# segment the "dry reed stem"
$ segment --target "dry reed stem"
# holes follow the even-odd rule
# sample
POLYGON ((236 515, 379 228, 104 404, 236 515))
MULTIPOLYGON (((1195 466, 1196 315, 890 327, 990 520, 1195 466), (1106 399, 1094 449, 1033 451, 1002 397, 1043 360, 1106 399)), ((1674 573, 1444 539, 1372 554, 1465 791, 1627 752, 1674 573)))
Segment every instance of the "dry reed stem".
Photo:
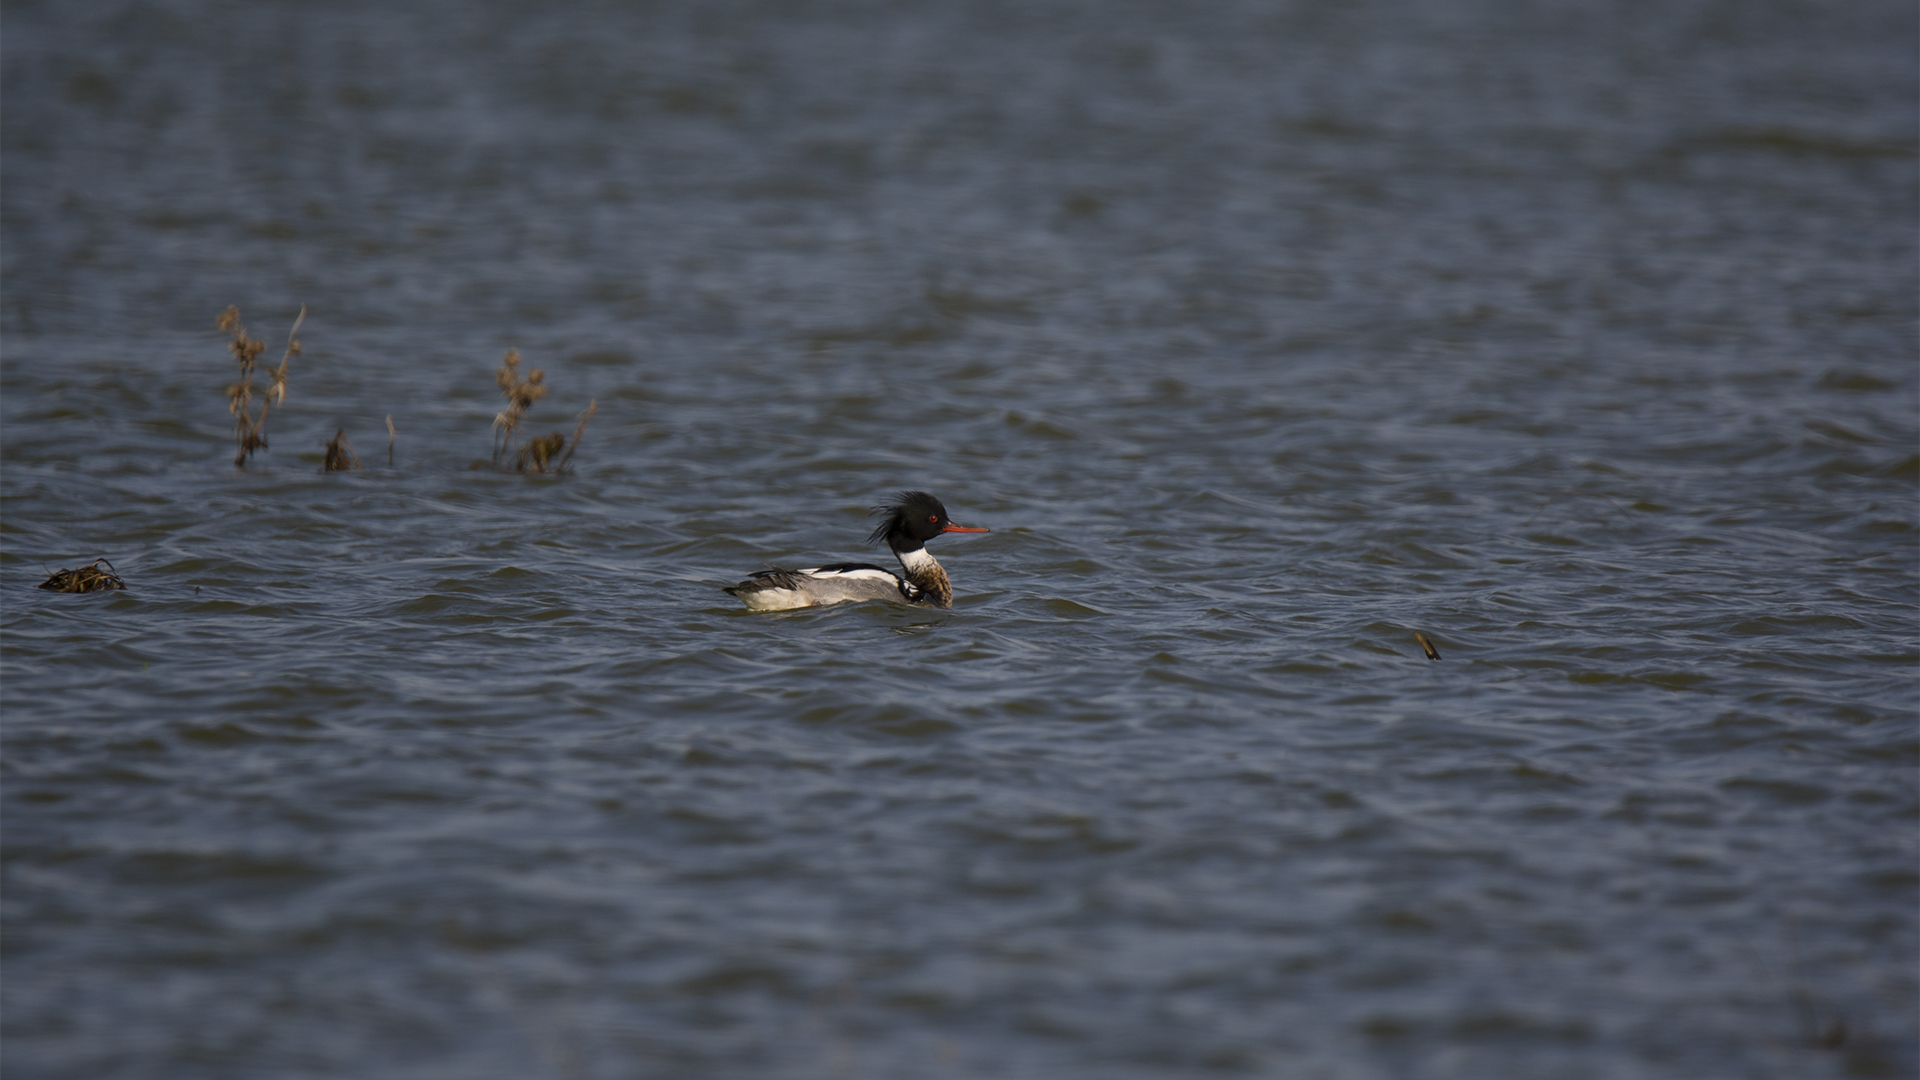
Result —
POLYGON ((79 593, 95 591, 125 590, 124 582, 110 562, 103 557, 97 559, 91 564, 75 569, 62 569, 50 575, 38 588, 65 593, 79 593), (100 568, 103 563, 106 567, 105 571, 100 568))
POLYGON ((1443 658, 1426 636, 1416 629, 1413 635, 1431 661, 1439 661, 1443 658))
POLYGON ((565 471, 578 447, 585 428, 597 411, 597 399, 591 399, 588 408, 581 414, 571 441, 568 445, 564 455, 558 464, 557 471, 565 471))
POLYGON ((232 334, 229 349, 241 367, 240 381, 228 387, 230 411, 235 417, 235 432, 237 444, 236 467, 243 467, 255 450, 268 448, 264 430, 269 411, 274 404, 284 405, 287 392, 287 369, 291 356, 302 352, 296 335, 304 320, 306 309, 303 304, 290 333, 279 367, 266 369, 270 381, 267 389, 261 396, 258 416, 253 414, 254 388, 253 381, 256 364, 265 347, 262 341, 250 337, 241 322, 238 307, 230 306, 217 318, 217 327, 232 334))

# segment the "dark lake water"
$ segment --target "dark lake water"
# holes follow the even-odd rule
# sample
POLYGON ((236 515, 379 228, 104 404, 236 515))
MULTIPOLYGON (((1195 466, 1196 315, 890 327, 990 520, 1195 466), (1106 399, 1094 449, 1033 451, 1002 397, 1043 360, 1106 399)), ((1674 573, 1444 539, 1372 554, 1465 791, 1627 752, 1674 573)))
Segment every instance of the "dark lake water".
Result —
POLYGON ((1909 2, 1450 3, 40 3, 5 7, 0 126, 0 705, 0 1066, 12 1078, 1910 1078, 1920 1071, 1920 364, 1916 364, 1920 13, 1909 2), (916 487, 992 534, 935 540, 959 596, 951 612, 871 605, 752 615, 719 589, 762 567, 866 558, 867 506, 916 487), (274 362, 299 309, 308 310, 266 451, 236 470, 221 310, 235 304, 274 362), (569 476, 486 469, 506 349, 547 372, 530 430, 566 432, 596 403, 569 476), (36 583, 104 555, 126 591, 59 596, 36 583), (322 445, 344 429, 366 468, 323 474, 322 445))

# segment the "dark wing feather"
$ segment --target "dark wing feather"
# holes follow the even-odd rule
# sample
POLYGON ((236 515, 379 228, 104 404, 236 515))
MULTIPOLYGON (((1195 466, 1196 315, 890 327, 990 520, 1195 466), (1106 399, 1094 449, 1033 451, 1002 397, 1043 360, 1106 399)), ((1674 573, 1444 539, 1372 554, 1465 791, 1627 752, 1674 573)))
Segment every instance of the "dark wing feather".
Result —
MULTIPOLYGON (((858 571, 876 571, 898 580, 898 575, 893 571, 875 564, 860 562, 845 562, 825 565, 805 570, 791 570, 778 567, 752 573, 748 579, 733 586, 724 587, 723 591, 735 596, 769 589, 798 590, 803 589, 811 576, 822 574, 841 574, 858 571)), ((914 594, 914 587, 909 584, 902 588, 911 599, 914 594)))
POLYGON ((725 587, 723 591, 737 596, 744 592, 753 592, 769 589, 799 589, 805 580, 805 575, 799 572, 776 567, 751 574, 748 579, 730 587, 725 587))

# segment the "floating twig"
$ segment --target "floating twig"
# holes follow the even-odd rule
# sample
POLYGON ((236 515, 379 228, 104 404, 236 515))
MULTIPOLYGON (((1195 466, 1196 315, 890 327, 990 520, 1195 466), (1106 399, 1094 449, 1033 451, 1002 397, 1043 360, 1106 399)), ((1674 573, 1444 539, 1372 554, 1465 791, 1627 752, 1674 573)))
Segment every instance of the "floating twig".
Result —
POLYGON ((1428 659, 1432 661, 1440 661, 1442 658, 1435 647, 1427 637, 1419 631, 1415 629, 1414 636, 1424 651, 1428 659))
POLYGON ((38 588, 65 593, 77 593, 125 589, 124 582, 110 562, 103 557, 97 559, 91 564, 75 569, 62 569, 50 575, 38 588), (107 569, 100 569, 103 563, 107 569))

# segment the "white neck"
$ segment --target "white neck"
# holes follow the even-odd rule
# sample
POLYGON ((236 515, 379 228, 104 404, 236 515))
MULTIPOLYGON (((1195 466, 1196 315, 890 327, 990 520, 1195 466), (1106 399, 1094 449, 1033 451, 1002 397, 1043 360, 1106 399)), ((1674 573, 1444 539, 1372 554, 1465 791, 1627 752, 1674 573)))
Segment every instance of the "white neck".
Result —
POLYGON ((911 577, 915 576, 931 568, 936 568, 940 565, 923 547, 911 551, 895 553, 911 577))

